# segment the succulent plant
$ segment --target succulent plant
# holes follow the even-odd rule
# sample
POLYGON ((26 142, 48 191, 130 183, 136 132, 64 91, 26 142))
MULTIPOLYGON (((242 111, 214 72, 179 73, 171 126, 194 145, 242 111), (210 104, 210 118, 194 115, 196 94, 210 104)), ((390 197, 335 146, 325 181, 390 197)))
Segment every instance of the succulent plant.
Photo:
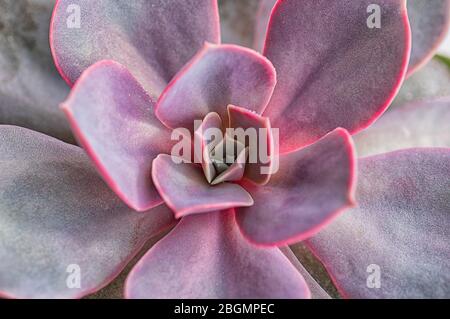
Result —
POLYGON ((450 296, 449 262, 450 216, 450 95, 445 84, 450 82, 450 71, 442 60, 432 59, 450 26, 450 1, 398 0, 335 0, 222 1, 208 0, 60 0, 0 1, 0 296, 12 298, 82 298, 103 289, 130 265, 122 296, 129 298, 326 298, 334 295, 325 282, 331 280, 342 298, 444 298, 450 296), (302 249, 312 253, 316 264, 324 266, 328 274, 317 276, 314 267, 303 265, 302 249), (151 238, 154 242, 136 264, 129 264, 151 238), (254 136, 242 138, 229 132, 255 132, 254 136), (213 139, 209 132, 219 132, 220 139, 213 139))

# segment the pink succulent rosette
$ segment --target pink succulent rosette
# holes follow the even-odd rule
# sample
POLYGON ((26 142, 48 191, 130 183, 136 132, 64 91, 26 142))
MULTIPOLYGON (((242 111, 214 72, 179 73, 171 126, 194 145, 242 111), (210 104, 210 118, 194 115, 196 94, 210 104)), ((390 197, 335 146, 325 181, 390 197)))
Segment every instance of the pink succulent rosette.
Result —
MULTIPOLYGON (((448 276, 450 189, 450 153, 448 148, 416 148, 420 146, 448 146, 450 140, 444 119, 450 119, 450 99, 441 99, 390 112, 368 129, 390 106, 404 80, 429 60, 448 27, 449 1, 439 1, 423 17, 417 7, 411 7, 412 38, 405 0, 380 0, 383 28, 367 27, 367 9, 372 1, 303 1, 291 0, 261 1, 253 43, 262 53, 235 44, 221 44, 218 4, 216 0, 148 0, 120 1, 60 0, 55 3, 50 28, 50 47, 56 67, 72 91, 60 106, 80 147, 18 126, 0 125, 0 148, 0 294, 8 298, 47 297, 79 298, 92 293, 111 283, 150 238, 174 227, 139 260, 126 279, 125 294, 126 298, 295 298, 328 297, 286 246, 303 240, 324 264, 342 295, 349 298, 409 297, 448 297, 448 276), (268 143, 268 162, 248 160, 250 145, 230 138, 239 151, 230 163, 215 157, 204 131, 211 128, 226 132, 227 128, 257 130, 268 143), (199 140, 202 153, 182 158, 172 153, 177 142, 172 135, 181 128, 192 135, 192 149, 199 140), (379 289, 368 289, 366 282, 368 264, 383 265, 383 286, 379 289), (80 268, 82 284, 76 290, 66 285, 69 265, 80 268), (79 27, 69 26, 67 18, 73 8, 81 10, 79 27), (396 124, 406 116, 412 133, 402 137, 396 124), (444 125, 431 125, 413 126, 424 118, 440 119, 444 125), (355 133, 359 154, 372 155, 358 160, 352 138, 355 133)), ((37 125, 35 129, 70 141, 66 126, 51 114, 59 130, 37 125)), ((34 122, 7 123, 32 127, 34 122)), ((21 70, 18 76, 25 78, 27 71, 21 70)))

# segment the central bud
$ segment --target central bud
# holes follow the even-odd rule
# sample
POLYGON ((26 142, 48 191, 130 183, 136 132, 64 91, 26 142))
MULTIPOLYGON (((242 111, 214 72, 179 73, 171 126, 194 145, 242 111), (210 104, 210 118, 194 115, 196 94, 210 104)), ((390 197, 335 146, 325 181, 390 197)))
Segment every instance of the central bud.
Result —
POLYGON ((225 134, 224 138, 214 146, 215 143, 209 144, 208 150, 203 159, 209 167, 209 169, 205 171, 205 164, 204 169, 205 175, 209 183, 213 185, 223 182, 230 181, 237 181, 243 178, 248 153, 248 149, 241 143, 225 134))
POLYGON ((271 128, 269 120, 247 109, 232 105, 227 106, 228 113, 227 126, 223 123, 220 114, 213 112, 208 113, 202 120, 194 120, 194 133, 193 146, 189 130, 185 129, 177 135, 187 137, 187 143, 182 143, 182 147, 173 148, 175 158, 180 158, 187 154, 186 158, 193 159, 196 164, 200 163, 207 181, 211 186, 226 182, 237 182, 244 178, 254 183, 263 185, 267 183, 271 174, 275 173, 278 168, 278 157, 273 155, 278 153, 277 141, 279 131, 271 128), (194 151, 194 156, 189 155, 194 151))
POLYGON ((201 124, 195 131, 195 147, 201 149, 201 152, 194 154, 202 154, 196 157, 197 163, 201 163, 206 179, 212 186, 220 183, 237 181, 241 180, 244 174, 248 153, 248 148, 236 139, 223 133, 222 121, 219 115, 213 112, 208 114, 203 120, 201 124))

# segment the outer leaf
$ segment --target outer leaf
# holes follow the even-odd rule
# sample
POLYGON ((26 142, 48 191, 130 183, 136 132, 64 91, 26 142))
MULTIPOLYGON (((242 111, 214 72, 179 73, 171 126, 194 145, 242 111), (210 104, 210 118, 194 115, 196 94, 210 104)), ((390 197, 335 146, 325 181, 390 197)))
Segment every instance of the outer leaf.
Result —
POLYGON ((419 68, 427 63, 433 56, 444 39, 450 28, 450 0, 414 0, 408 2, 408 14, 411 25, 412 35, 412 47, 411 58, 409 66, 408 75, 412 74, 419 68))
POLYGON ((159 119, 169 127, 174 128, 182 127, 193 130, 194 120, 203 119, 209 112, 217 112, 223 120, 227 118, 227 106, 231 104, 238 105, 259 113, 263 111, 271 96, 276 82, 275 70, 268 60, 254 51, 242 47, 231 45, 216 45, 206 44, 202 51, 198 53, 172 81, 160 97, 156 112, 159 119))
POLYGON ((252 246, 243 238, 235 224, 233 211, 226 211, 185 217, 171 233, 152 248, 135 267, 130 274, 127 281, 125 295, 130 298, 236 298, 310 298, 310 293, 303 278, 278 249, 263 249, 252 246))
POLYGON ((249 194, 240 186, 236 184, 224 183, 212 186, 207 182, 203 173, 199 165, 188 163, 176 163, 181 159, 176 159, 169 155, 161 154, 155 159, 152 171, 153 180, 157 189, 167 205, 175 212, 176 219, 187 215, 231 208, 241 206, 249 206, 253 204, 253 200, 249 194))
MULTIPOLYGON (((413 0, 408 2, 408 16, 411 24, 413 41, 411 58, 408 73, 411 74, 415 72, 418 67, 425 64, 433 55, 440 44, 443 53, 446 47, 442 42, 449 28, 450 12, 449 5, 450 1, 446 0, 428 1, 430 0, 413 0)), ((277 0, 260 0, 255 26, 254 47, 257 51, 262 52, 268 24, 271 12, 277 0)), ((446 54, 450 54, 449 50, 446 54)))
POLYGON ((136 213, 127 208, 108 188, 98 176, 82 150, 75 146, 69 145, 44 135, 18 127, 0 126, 0 198, 0 293, 3 297, 26 298, 78 298, 96 291, 116 277, 139 249, 151 236, 173 223, 172 214, 166 207, 160 206, 145 214, 136 213), (67 283, 77 283, 70 280, 78 269, 81 273, 81 288, 70 288, 67 283))
POLYGON ((410 76, 403 84, 400 90, 388 111, 394 110, 398 107, 402 106, 410 102, 434 99, 438 97, 445 97, 450 96, 450 66, 448 66, 440 59, 436 58, 431 60, 423 67, 410 76))
POLYGON ((367 11, 374 2, 370 0, 356 1, 352 0, 334 1, 323 0, 311 1, 284 0, 277 3, 272 13, 265 45, 264 53, 274 65, 277 71, 278 83, 271 101, 264 114, 270 118, 272 127, 280 129, 280 152, 290 151, 311 143, 337 127, 342 127, 354 133, 368 126, 386 110, 400 86, 406 71, 410 49, 410 31, 407 17, 405 0, 383 0, 376 3, 381 7, 382 25, 380 29, 368 27, 367 22, 371 17, 367 11))
POLYGON ((449 244, 450 236, 450 149, 411 149, 375 156, 360 160, 357 199, 359 207, 345 214, 309 241, 310 246, 325 265, 343 295, 350 298, 447 298, 450 294, 450 266, 448 258, 450 254, 449 244), (377 276, 380 281, 379 288, 375 288, 377 276))
POLYGON ((354 151, 349 135, 344 129, 337 129, 312 145, 296 152, 280 156, 280 171, 273 176, 268 184, 262 187, 247 184, 243 184, 255 200, 255 204, 250 207, 237 209, 237 221, 243 233, 249 240, 258 244, 268 246, 289 244, 303 240, 313 235, 331 222, 346 208, 353 205, 353 197, 355 178, 354 151))
POLYGON ((58 107, 58 105, 67 95, 69 90, 66 84, 59 77, 52 61, 48 41, 48 29, 51 12, 54 1, 50 0, 31 0, 29 1, 1 1, 0 20, 0 124, 11 124, 26 127, 49 134, 69 142, 74 142, 69 127, 58 107))
POLYGON ((168 231, 162 231, 148 240, 140 250, 134 257, 127 265, 121 273, 113 281, 103 288, 95 293, 88 296, 86 299, 124 299, 124 288, 126 279, 129 273, 134 267, 135 265, 149 249, 168 233, 168 231))
POLYGON ((62 107, 68 118, 76 136, 94 162, 101 175, 112 189, 131 207, 140 212, 163 203, 151 181, 151 169, 153 160, 159 153, 169 153, 171 148, 170 131, 160 123, 153 113, 153 101, 125 67, 113 61, 106 60, 97 63, 85 71, 74 87, 69 97, 62 107))
POLYGON ((405 148, 420 147, 450 147, 450 97, 441 99, 418 102, 398 108, 391 112, 387 113, 371 127, 355 136, 355 142, 357 149, 357 153, 360 157, 384 153, 405 148))
POLYGON ((96 62, 105 59, 113 59, 127 67, 153 97, 157 97, 179 69, 194 56, 206 40, 218 44, 220 37, 217 0, 136 0, 129 2, 118 0, 58 0, 55 6, 50 35, 53 56, 61 74, 69 84, 74 83, 85 69, 96 62), (80 13, 80 25, 76 26, 77 7, 80 13))

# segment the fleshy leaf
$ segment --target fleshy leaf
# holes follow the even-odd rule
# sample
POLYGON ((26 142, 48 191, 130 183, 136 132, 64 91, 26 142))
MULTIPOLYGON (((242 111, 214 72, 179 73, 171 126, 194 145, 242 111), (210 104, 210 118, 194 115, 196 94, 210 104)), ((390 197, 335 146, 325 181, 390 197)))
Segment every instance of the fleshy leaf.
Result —
POLYGON ((96 62, 106 59, 113 59, 127 67, 139 81, 153 98, 157 98, 169 81, 195 54, 203 45, 205 41, 219 43, 220 35, 217 0, 136 0, 129 2, 118 0, 60 0, 56 2, 51 26, 50 41, 55 62, 61 74, 69 84, 73 84, 85 69, 96 62))
POLYGON ((144 214, 135 212, 124 205, 109 189, 98 175, 81 148, 67 144, 39 133, 22 128, 10 126, 0 126, 0 203, 0 295, 4 297, 17 298, 78 298, 97 291, 116 277, 147 240, 161 230, 173 224, 173 216, 170 210, 162 205, 144 214), (76 288, 77 282, 74 275, 79 269, 81 277, 80 287, 76 288))
POLYGON ((0 124, 8 124, 17 125, 39 131, 69 142, 74 142, 69 126, 62 113, 58 108, 58 104, 67 96, 69 89, 64 81, 59 77, 52 60, 48 42, 49 22, 54 0, 31 0, 29 1, 2 1, 0 13, 0 124))
POLYGON ((195 143, 198 143, 198 150, 194 150, 195 161, 201 163, 205 176, 208 182, 211 183, 213 179, 216 175, 215 169, 210 157, 211 156, 211 152, 214 147, 220 141, 212 141, 208 140, 213 137, 208 135, 214 132, 208 133, 208 132, 215 129, 222 130, 222 121, 219 115, 215 112, 211 112, 206 115, 201 124, 195 131, 194 134, 195 143))
POLYGON ((134 268, 127 279, 125 296, 129 298, 172 298, 179 299, 214 298, 222 299, 273 298, 310 298, 310 292, 304 280, 300 274, 278 248, 265 249, 252 246, 242 236, 236 226, 233 211, 224 211, 185 217, 182 219, 176 228, 150 250, 134 268))
POLYGON ((389 107, 388 112, 394 110, 398 107, 402 107, 409 102, 433 99, 440 97, 445 97, 450 96, 450 66, 448 66, 442 61, 437 58, 429 61, 426 65, 415 72, 407 79, 406 79, 391 106, 389 107))
POLYGON ((227 117, 227 105, 232 104, 239 105, 255 112, 262 113, 270 98, 276 83, 276 75, 272 64, 265 58, 254 51, 242 47, 231 45, 218 45, 206 44, 202 51, 198 53, 172 81, 159 99, 156 114, 161 121, 171 128, 183 127, 192 130, 194 121, 204 118, 210 112, 217 112, 224 121, 227 117))
POLYGON ((387 113, 372 126, 354 137, 357 153, 359 157, 374 155, 407 148, 418 147, 450 147, 450 97, 440 99, 418 102, 412 104, 397 108, 391 112, 387 113))
POLYGON ((381 9, 381 28, 373 27, 373 5, 373 0, 311 1, 284 0, 277 2, 271 16, 265 46, 264 53, 274 65, 277 71, 278 82, 272 98, 263 115, 269 117, 273 128, 280 128, 280 152, 291 151, 315 141, 337 127, 343 127, 353 134, 368 126, 386 110, 400 87, 406 71, 410 52, 411 36, 407 17, 405 0, 382 0, 377 2, 381 9))
POLYGON ((450 230, 450 150, 429 148, 404 150, 366 158, 359 161, 358 186, 356 197, 359 207, 344 214, 308 242, 314 252, 323 262, 342 295, 349 298, 447 298, 450 294, 449 248, 450 230))
POLYGON ((152 175, 154 183, 164 201, 174 212, 177 219, 186 215, 213 211, 242 206, 248 206, 253 204, 253 200, 249 194, 240 186, 236 184, 226 183, 222 183, 218 185, 212 186, 206 180, 200 166, 190 163, 182 163, 180 158, 176 158, 165 154, 161 154, 153 161, 152 175))
POLYGON ((62 106, 77 138, 92 159, 100 173, 111 188, 131 207, 140 212, 163 203, 151 180, 151 168, 153 159, 160 153, 169 153, 171 148, 170 131, 162 125, 154 115, 153 111, 154 103, 125 67, 113 61, 105 60, 97 63, 86 70, 77 82, 68 98, 62 106))
POLYGON ((249 148, 249 158, 246 165, 245 172, 245 177, 255 183, 263 185, 269 181, 270 177, 270 173, 273 169, 274 163, 274 156, 277 156, 275 148, 274 140, 269 119, 261 116, 244 108, 232 105, 228 105, 228 109, 229 127, 235 129, 244 129, 244 135, 241 137, 246 144, 244 145, 249 148), (245 135, 245 131, 250 130, 254 130, 255 133, 253 138, 249 135, 245 135), (252 139, 257 139, 257 143, 251 143, 252 139), (251 137, 244 139, 247 136, 251 137))
POLYGON ((411 57, 408 72, 409 76, 419 68, 427 63, 433 56, 444 39, 450 28, 450 0, 413 0, 407 2, 408 14, 412 32, 412 46, 411 57))
POLYGON ((124 288, 126 279, 129 273, 134 267, 136 263, 140 260, 145 253, 149 251, 152 246, 154 245, 166 235, 170 229, 159 232, 156 236, 149 239, 140 250, 128 264, 120 274, 119 276, 118 276, 106 286, 100 290, 93 294, 89 295, 86 299, 124 299, 124 288))
POLYGON ((272 176, 270 181, 267 185, 260 187, 245 182, 244 186, 250 193, 256 202, 252 207, 237 208, 237 221, 243 233, 250 241, 260 245, 268 246, 289 244, 303 240, 313 235, 332 221, 346 208, 353 205, 353 196, 355 180, 355 171, 353 146, 348 132, 342 129, 337 129, 314 144, 292 153, 281 155, 279 159, 280 170, 272 176))

